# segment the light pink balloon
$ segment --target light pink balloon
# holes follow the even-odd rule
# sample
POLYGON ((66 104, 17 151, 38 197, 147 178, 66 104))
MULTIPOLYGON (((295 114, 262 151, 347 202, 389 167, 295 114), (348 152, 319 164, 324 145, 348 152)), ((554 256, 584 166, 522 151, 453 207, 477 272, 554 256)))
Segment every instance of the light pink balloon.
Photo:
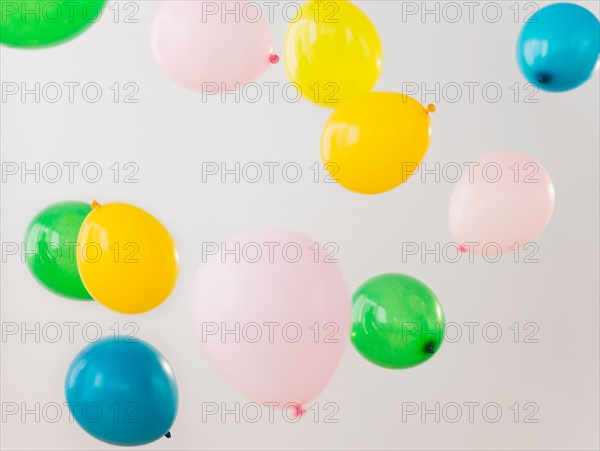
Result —
POLYGON ((208 250, 211 255, 200 269, 194 283, 192 306, 192 315, 201 346, 211 362, 231 384, 247 397, 255 401, 279 403, 280 408, 300 407, 317 396, 330 379, 340 360, 349 338, 351 315, 351 297, 338 265, 321 246, 305 236, 285 231, 271 231, 251 234, 230 240, 208 250), (261 257, 257 260, 257 249, 261 249, 261 257), (298 248, 302 252, 297 262, 298 248), (260 330, 262 338, 256 342, 260 330), (239 338, 234 332, 237 326, 239 338), (227 329, 231 333, 222 335, 227 329))
POLYGON ((152 48, 156 59, 165 73, 176 82, 192 90, 206 92, 232 91, 238 89, 261 75, 267 68, 271 62, 277 62, 278 58, 273 52, 273 40, 271 32, 264 18, 257 3, 244 0, 213 1, 199 0, 167 0, 162 3, 155 16, 151 35, 152 48))
POLYGON ((450 204, 450 226, 455 239, 463 252, 471 252, 481 255, 493 255, 513 251, 529 242, 533 242, 544 229, 552 216, 555 200, 554 186, 549 174, 540 163, 528 155, 511 151, 491 153, 479 159, 471 169, 465 169, 459 181, 454 188, 450 204))

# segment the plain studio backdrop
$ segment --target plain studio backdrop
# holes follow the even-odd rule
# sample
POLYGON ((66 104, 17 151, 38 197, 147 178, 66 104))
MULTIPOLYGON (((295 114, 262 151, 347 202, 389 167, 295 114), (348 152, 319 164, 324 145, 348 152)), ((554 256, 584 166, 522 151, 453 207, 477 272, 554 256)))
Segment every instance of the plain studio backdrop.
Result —
MULTIPOLYGON (((424 170, 397 189, 379 196, 360 196, 323 180, 319 149, 320 133, 330 112, 303 100, 294 103, 283 93, 288 81, 282 63, 272 67, 240 98, 203 95, 183 89, 166 78, 152 56, 149 35, 158 1, 109 2, 101 20, 79 37, 60 46, 39 50, 1 49, 2 86, 38 90, 41 97, 14 95, 2 99, 2 342, 1 347, 2 449, 115 449, 91 437, 69 419, 62 386, 70 360, 98 333, 131 332, 156 346, 172 363, 180 388, 180 409, 170 438, 147 445, 147 449, 598 449, 599 412, 599 101, 598 74, 577 90, 561 94, 534 92, 516 67, 515 43, 524 19, 544 2, 410 2, 369 0, 357 2, 378 28, 384 47, 384 68, 376 90, 413 92, 418 100, 439 106, 432 116, 433 138, 424 170), (384 370, 367 362, 349 345, 329 385, 312 404, 313 413, 294 423, 280 416, 255 420, 244 399, 218 375, 200 352, 189 315, 192 280, 202 260, 202 243, 219 242, 238 233, 276 227, 299 230, 320 243, 335 243, 341 268, 351 290, 373 275, 392 271, 413 275, 428 284, 441 300, 452 333, 434 358, 419 367, 401 371, 384 370), (96 304, 64 300, 46 291, 34 280, 20 256, 7 251, 11 243, 21 244, 28 222, 44 207, 63 200, 126 202, 145 208, 166 225, 177 241, 182 263, 178 283, 169 300, 145 315, 123 316, 96 304), (452 241, 448 223, 448 205, 457 168, 498 149, 528 152, 547 168, 556 186, 556 207, 553 218, 533 249, 492 262, 483 260, 451 262, 455 254, 442 248, 452 241), (224 163, 230 170, 240 163, 240 177, 203 176, 203 169, 224 163), (203 407, 216 404, 221 408, 239 410, 241 415, 203 415, 203 407), (438 254, 407 255, 406 243, 417 243, 421 250, 440 248, 438 254), (24 163, 34 175, 8 174, 24 163), (270 181, 265 163, 280 163, 270 181), (268 95, 268 82, 278 82, 272 100, 268 95), (69 100, 68 84, 79 83, 69 100), (255 184, 257 164, 265 169, 255 184), (56 85, 62 86, 62 97, 56 101, 56 85), (67 166, 79 162, 70 178, 67 166), (294 166, 303 172, 295 184, 294 166), (289 162, 289 175, 281 170, 289 162)), ((275 49, 281 55, 286 25, 285 2, 272 2, 275 49)), ((598 16, 598 2, 580 2, 598 16)))

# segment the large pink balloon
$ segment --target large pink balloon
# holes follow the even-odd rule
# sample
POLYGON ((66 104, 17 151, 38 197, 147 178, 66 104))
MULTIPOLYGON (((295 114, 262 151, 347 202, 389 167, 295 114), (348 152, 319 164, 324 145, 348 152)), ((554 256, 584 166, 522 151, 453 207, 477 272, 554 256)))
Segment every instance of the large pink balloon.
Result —
POLYGON ((153 51, 156 59, 166 74, 176 82, 192 90, 214 92, 235 90, 260 76, 272 62, 276 62, 278 58, 273 52, 273 41, 271 33, 257 3, 241 0, 217 1, 197 0, 167 0, 159 7, 154 20, 151 37, 153 51))
POLYGON ((528 155, 511 151, 491 153, 481 158, 469 169, 465 169, 459 181, 454 188, 450 204, 450 226, 456 242, 461 246, 461 250, 481 255, 495 255, 512 251, 534 240, 544 229, 552 216, 555 200, 554 186, 549 174, 540 163, 528 155))
POLYGON ((300 407, 317 396, 330 379, 340 360, 349 338, 351 314, 351 298, 337 263, 330 256, 333 246, 327 252, 318 244, 306 237, 292 232, 275 231, 252 234, 233 239, 205 250, 210 256, 197 274, 193 291, 192 314, 201 346, 211 362, 231 384, 247 397, 258 402, 278 403, 280 408, 300 407))

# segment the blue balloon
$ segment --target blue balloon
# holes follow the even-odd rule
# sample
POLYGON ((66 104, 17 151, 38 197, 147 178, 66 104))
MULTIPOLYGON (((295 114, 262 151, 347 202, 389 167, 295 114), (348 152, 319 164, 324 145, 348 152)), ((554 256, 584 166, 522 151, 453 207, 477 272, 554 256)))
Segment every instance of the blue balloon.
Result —
POLYGON ((174 422, 178 406, 178 389, 172 369, 162 354, 152 346, 140 340, 127 338, 112 337, 102 339, 87 346, 75 358, 68 370, 65 383, 66 398, 71 412, 78 424, 88 433, 98 439, 114 445, 134 446, 150 443, 164 436, 170 437, 170 429, 174 422))
POLYGON ((518 40, 517 49, 518 63, 523 74, 527 80, 542 90, 553 92, 564 92, 578 87, 590 78, 597 63, 600 50, 600 22, 591 12, 580 6, 570 3, 556 3, 543 8, 536 12, 523 27, 518 40))

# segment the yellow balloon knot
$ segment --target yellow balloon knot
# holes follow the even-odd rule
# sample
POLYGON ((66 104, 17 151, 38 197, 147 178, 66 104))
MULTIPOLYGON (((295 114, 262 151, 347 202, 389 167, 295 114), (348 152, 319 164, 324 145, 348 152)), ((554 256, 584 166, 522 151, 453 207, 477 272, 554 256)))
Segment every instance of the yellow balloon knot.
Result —
POLYGON ((92 209, 95 209, 101 206, 101 204, 100 204, 94 199, 91 204, 92 209))
POLYGON ((428 114, 430 111, 431 113, 436 112, 437 109, 435 105, 431 104, 430 104, 427 106, 427 110, 428 114))

